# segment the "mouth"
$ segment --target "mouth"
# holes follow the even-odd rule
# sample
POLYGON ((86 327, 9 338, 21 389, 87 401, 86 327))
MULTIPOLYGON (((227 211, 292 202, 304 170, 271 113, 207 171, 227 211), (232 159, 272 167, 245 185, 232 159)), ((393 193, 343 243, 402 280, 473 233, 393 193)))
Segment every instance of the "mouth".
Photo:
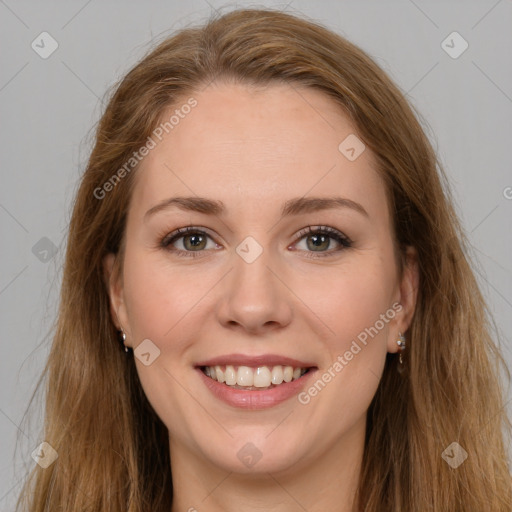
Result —
POLYGON ((286 365, 261 365, 254 367, 242 365, 214 365, 210 366, 198 366, 205 376, 226 386, 235 389, 249 391, 258 391, 274 389, 283 385, 300 379, 309 372, 317 368, 286 365))
POLYGON ((206 388, 218 399, 232 407, 250 410, 260 410, 276 406, 289 400, 302 391, 313 378, 318 369, 313 363, 271 354, 256 356, 250 356, 239 354, 232 354, 225 356, 221 356, 198 363, 195 368, 206 388))

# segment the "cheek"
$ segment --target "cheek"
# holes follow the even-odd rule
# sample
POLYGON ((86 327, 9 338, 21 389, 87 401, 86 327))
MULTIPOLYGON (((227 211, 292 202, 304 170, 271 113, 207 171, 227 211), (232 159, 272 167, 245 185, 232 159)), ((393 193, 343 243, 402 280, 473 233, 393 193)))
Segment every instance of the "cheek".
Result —
MULTIPOLYGON (((323 404, 343 405, 338 411, 354 410, 355 416, 363 413, 371 401, 377 388, 385 362, 390 325, 396 313, 392 303, 396 275, 391 250, 388 258, 380 257, 374 253, 355 259, 342 270, 329 273, 328 287, 310 288, 308 302, 314 305, 313 309, 328 328, 324 343, 329 356, 327 367, 318 377, 322 378, 322 373, 330 373, 324 377, 330 382, 326 387, 323 404)), ((334 409, 330 414, 336 415, 334 409)))
MULTIPOLYGON (((323 290, 309 288, 309 295, 307 299, 324 324, 328 326, 328 335, 322 340, 329 357, 324 367, 320 369, 317 379, 302 395, 302 404, 307 404, 315 413, 311 428, 319 429, 328 438, 348 429, 364 415, 376 392, 384 366, 387 349, 389 326, 396 314, 391 302, 394 285, 394 271, 379 258, 367 258, 365 263, 346 267, 342 272, 331 272, 328 284, 323 290), (329 426, 324 425, 325 417, 329 417, 329 426)), ((304 287, 302 293, 307 293, 304 287)))
POLYGON ((194 306, 205 292, 211 279, 203 275, 201 279, 197 274, 181 269, 173 268, 162 262, 160 257, 155 257, 145 254, 136 255, 131 256, 127 254, 125 262, 125 295, 130 325, 135 335, 162 341, 172 334, 175 327, 179 323, 181 330, 185 324, 184 319, 194 312, 194 306))
MULTIPOLYGON (((346 265, 342 268, 334 269, 327 274, 325 268, 318 272, 317 279, 311 273, 307 283, 297 283, 305 303, 309 304, 318 317, 327 328, 326 332, 332 349, 344 350, 346 346, 362 332, 374 325, 392 306, 391 300, 395 286, 393 269, 378 258, 369 257, 346 265), (319 283, 313 287, 310 283, 319 283)), ((379 321, 379 330, 385 330, 379 321)))
POLYGON ((198 314, 198 301, 212 285, 207 282, 212 280, 206 276, 204 281, 195 273, 172 268, 159 257, 148 254, 127 251, 124 266, 124 281, 125 297, 131 332, 136 346, 146 339, 151 340, 160 350, 158 357, 148 367, 135 358, 136 367, 143 390, 151 405, 173 435, 181 439, 187 439, 186 420, 176 421, 176 410, 186 415, 187 408, 194 404, 186 390, 187 386, 180 385, 180 380, 183 376, 183 364, 190 341, 195 338, 198 323, 194 316, 198 314))

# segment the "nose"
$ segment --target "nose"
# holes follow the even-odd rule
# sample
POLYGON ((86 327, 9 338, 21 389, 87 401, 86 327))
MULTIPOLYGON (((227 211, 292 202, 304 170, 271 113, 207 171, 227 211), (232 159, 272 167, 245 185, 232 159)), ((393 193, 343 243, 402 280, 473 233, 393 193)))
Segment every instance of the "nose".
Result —
POLYGON ((220 291, 221 297, 217 304, 217 314, 219 322, 226 328, 237 329, 254 334, 263 334, 267 331, 274 330, 287 326, 291 322, 293 313, 292 303, 293 295, 285 285, 286 279, 280 275, 278 263, 270 261, 268 250, 263 250, 259 257, 250 263, 246 261, 233 250, 233 267, 224 280, 220 291))

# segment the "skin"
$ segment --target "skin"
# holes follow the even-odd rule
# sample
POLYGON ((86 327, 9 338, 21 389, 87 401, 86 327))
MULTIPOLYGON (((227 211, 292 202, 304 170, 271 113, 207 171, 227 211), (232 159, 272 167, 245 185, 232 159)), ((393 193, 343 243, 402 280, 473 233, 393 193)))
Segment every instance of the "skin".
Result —
POLYGON ((409 249, 406 266, 400 276, 393 240, 392 224, 383 182, 368 148, 352 163, 337 149, 341 141, 356 131, 334 101, 316 90, 280 85, 257 88, 220 82, 193 95, 199 103, 143 161, 137 175, 127 221, 123 272, 118 278, 113 271, 115 255, 108 255, 104 260, 114 321, 127 335, 126 344, 134 348, 148 338, 160 349, 160 355, 149 367, 134 358, 142 386, 152 406, 169 430, 171 461, 175 494, 171 512, 192 510, 231 511, 351 510, 363 453, 366 413, 381 377, 387 352, 398 352, 398 334, 407 330, 415 307, 418 270, 414 251, 409 249), (359 334, 378 320, 396 302, 403 307, 308 404, 303 405, 294 397, 270 409, 250 411, 232 407, 214 398, 193 367, 201 360, 236 352, 250 355, 277 354, 315 363, 319 377, 348 349, 359 334), (281 205, 292 197, 345 197, 362 205, 368 216, 348 207, 299 214, 280 219, 281 205), (228 211, 221 215, 187 212, 172 206, 144 219, 146 211, 169 197, 195 195, 223 201, 228 211), (166 249, 159 244, 166 235, 189 224, 208 234, 200 246, 198 258, 180 257, 171 249, 195 252, 189 236, 178 239, 166 249), (330 237, 316 250, 311 235, 296 236, 307 225, 333 227, 354 242, 347 249, 330 237), (249 265, 234 249, 249 235, 264 249, 261 255, 249 265), (261 459, 249 469, 236 454, 249 441, 262 453, 261 459))

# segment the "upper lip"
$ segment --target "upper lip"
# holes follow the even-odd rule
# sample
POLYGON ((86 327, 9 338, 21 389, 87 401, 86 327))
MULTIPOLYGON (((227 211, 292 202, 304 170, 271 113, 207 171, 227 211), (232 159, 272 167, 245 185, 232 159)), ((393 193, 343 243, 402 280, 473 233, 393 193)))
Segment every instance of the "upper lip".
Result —
POLYGON ((297 368, 311 368, 316 366, 312 363, 284 356, 272 354, 267 354, 255 356, 250 356, 242 354, 230 354, 228 355, 223 355, 202 361, 196 364, 197 367, 210 366, 221 366, 225 365, 242 366, 254 367, 263 366, 278 366, 276 365, 291 366, 297 368))

